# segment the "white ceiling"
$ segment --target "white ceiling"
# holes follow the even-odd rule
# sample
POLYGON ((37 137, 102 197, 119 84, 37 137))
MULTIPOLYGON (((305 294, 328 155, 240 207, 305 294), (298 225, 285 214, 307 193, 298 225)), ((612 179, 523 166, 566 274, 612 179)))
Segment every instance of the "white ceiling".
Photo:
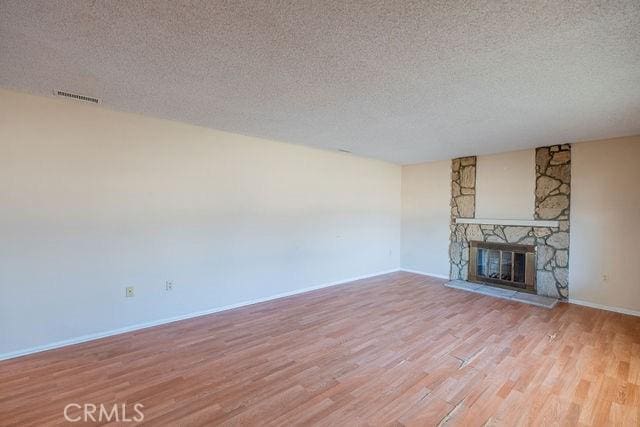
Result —
POLYGON ((640 133, 640 1, 559 1, 555 0, 471 1, 235 1, 0 1, 0 85, 4 87, 49 96, 55 88, 101 97, 108 108, 182 121, 233 132, 323 148, 351 150, 355 154, 401 163, 410 163, 640 133))

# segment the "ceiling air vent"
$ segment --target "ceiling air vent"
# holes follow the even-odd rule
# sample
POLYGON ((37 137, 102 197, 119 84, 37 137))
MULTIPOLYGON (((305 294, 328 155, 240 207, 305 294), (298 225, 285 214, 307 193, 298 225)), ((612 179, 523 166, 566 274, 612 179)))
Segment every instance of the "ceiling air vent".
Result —
POLYGON ((98 98, 82 95, 60 90, 54 90, 54 95, 73 99, 92 103, 96 104, 100 104, 101 100, 98 98))

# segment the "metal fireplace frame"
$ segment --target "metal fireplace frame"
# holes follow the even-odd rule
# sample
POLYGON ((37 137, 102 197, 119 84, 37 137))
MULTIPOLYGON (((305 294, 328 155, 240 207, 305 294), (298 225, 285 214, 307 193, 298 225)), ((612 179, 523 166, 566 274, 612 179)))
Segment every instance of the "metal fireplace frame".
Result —
MULTIPOLYGON (((474 241, 470 241, 468 280, 472 282, 481 283, 508 289, 532 293, 536 294, 536 247, 533 245, 527 245, 474 241), (500 260, 502 260, 502 252, 521 253, 525 255, 525 282, 523 283, 477 275, 477 257, 479 248, 490 250, 496 250, 500 251, 500 260)), ((512 266, 511 279, 515 278, 513 270, 515 264, 513 254, 512 256, 512 266)), ((500 262, 500 272, 499 277, 502 277, 502 262, 500 262)))

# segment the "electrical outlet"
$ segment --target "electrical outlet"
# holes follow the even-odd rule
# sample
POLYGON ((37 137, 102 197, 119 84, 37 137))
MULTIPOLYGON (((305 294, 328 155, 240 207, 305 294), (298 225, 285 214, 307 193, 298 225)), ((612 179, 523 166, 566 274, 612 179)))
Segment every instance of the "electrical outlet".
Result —
POLYGON ((134 287, 130 286, 125 288, 125 296, 128 297, 134 297, 134 287))
POLYGON ((170 291, 173 290, 174 284, 172 281, 166 281, 165 286, 166 291, 170 291))

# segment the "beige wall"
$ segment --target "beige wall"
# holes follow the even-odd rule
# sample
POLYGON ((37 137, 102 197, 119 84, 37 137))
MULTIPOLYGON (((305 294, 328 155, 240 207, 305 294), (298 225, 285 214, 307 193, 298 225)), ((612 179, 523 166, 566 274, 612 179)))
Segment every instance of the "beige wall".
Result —
POLYGON ((530 220, 534 218, 535 202, 535 150, 523 150, 493 155, 483 156, 478 156, 477 160, 476 183, 476 218, 493 219, 517 219, 530 220))
MULTIPOLYGON (((403 268, 448 277, 449 273, 449 260, 448 256, 451 188, 451 160, 402 166, 402 253, 401 262, 403 268)), ((476 218, 513 219, 532 219, 534 210, 535 172, 535 150, 524 150, 495 155, 478 157, 477 170, 476 218)))
MULTIPOLYGON (((58 100, 0 91, 0 355, 40 345, 246 301, 402 267, 438 275, 449 275, 448 250, 450 183, 450 161, 400 167, 383 162, 252 138, 58 100), (124 286, 136 286, 136 297, 124 299, 124 286), (175 291, 163 291, 166 279, 175 281, 175 291)), ((570 299, 640 311, 640 236, 637 225, 640 215, 640 137, 575 144, 573 150, 572 214, 570 299)), ((485 167, 496 159, 484 159, 485 167)))
POLYGON ((451 187, 451 161, 441 161, 414 165, 404 166, 402 170, 402 268, 447 277, 449 276, 449 266, 448 255, 451 187))
POLYGON ((640 311, 640 136, 575 144, 572 148, 571 242, 570 275, 570 298, 598 304, 640 311))
MULTIPOLYGON (((640 308, 640 169, 637 164, 640 159, 640 136, 572 144, 571 241, 569 298, 597 306, 606 306, 638 313, 640 308)), ((448 274, 448 232, 450 189, 450 161, 444 161, 402 167, 402 268, 438 274, 448 274)), ((515 196, 525 186, 533 186, 525 190, 533 196, 535 185, 534 166, 528 167, 533 150, 479 157, 478 179, 485 181, 484 190, 478 189, 478 195, 486 204, 489 185, 504 169, 487 167, 504 161, 517 159, 522 169, 528 171, 516 180, 519 184, 503 194, 505 198, 515 196), (496 173, 491 177, 486 176, 492 169, 496 173)), ((507 217, 497 212, 489 213, 480 211, 482 217, 507 217)), ((510 208, 504 203, 494 198, 492 202, 506 210, 510 208)), ((525 203, 520 199, 520 212, 524 213, 525 203)), ((533 198, 531 204, 529 219, 533 216, 533 198)), ((513 219, 515 209, 509 214, 513 219)))
POLYGON ((337 153, 262 140, 65 101, 0 91, 0 354, 67 339, 265 297, 399 268, 401 168, 396 165, 337 153), (136 297, 124 298, 124 286, 135 286, 136 297), (176 282, 173 292, 163 290, 166 279, 176 282))

